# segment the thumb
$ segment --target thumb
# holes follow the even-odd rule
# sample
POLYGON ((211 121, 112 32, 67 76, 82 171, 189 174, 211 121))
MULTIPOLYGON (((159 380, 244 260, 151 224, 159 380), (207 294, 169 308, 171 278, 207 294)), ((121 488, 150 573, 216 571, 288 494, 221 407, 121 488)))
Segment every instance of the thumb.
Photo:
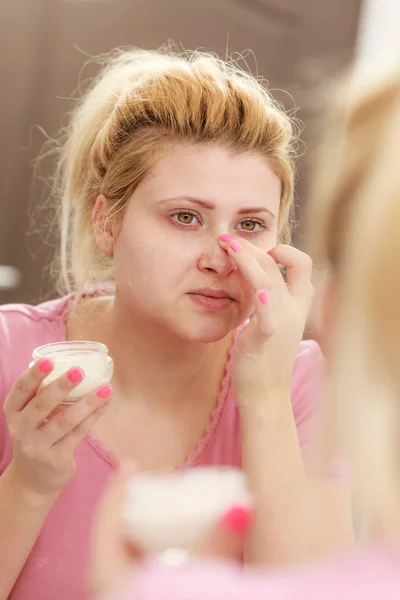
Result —
POLYGON ((253 511, 252 507, 245 505, 233 505, 224 515, 223 517, 207 536, 201 550, 201 555, 205 557, 217 557, 223 559, 237 560, 241 558, 243 543, 253 521, 253 511))

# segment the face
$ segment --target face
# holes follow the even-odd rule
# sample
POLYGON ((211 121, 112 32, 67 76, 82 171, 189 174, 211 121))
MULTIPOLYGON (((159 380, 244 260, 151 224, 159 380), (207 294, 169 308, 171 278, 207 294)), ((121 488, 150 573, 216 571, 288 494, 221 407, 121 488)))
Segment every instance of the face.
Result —
POLYGON ((122 221, 114 231, 114 254, 117 294, 124 306, 129 308, 132 318, 146 319, 186 340, 208 342, 220 340, 250 316, 254 306, 254 291, 218 243, 219 235, 229 233, 240 239, 244 238, 267 251, 277 244, 277 230, 281 188, 279 179, 270 169, 263 157, 249 154, 235 155, 220 147, 175 145, 137 188, 129 201, 122 221))

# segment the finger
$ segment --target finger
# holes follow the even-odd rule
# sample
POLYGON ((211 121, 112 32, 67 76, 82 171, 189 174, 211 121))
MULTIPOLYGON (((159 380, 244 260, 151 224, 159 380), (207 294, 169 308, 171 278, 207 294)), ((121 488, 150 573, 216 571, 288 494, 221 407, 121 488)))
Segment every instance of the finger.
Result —
MULTIPOLYGON (((260 252, 258 257, 254 248, 249 248, 254 245, 244 244, 233 239, 227 243, 223 240, 220 241, 221 245, 228 253, 244 276, 250 283, 253 287, 255 291, 261 289, 270 289, 273 284, 271 274, 267 273, 264 266, 268 263, 268 257, 265 252, 260 252), (265 261, 263 267, 261 260, 265 261)), ((270 264, 273 265, 272 259, 270 264)))
POLYGON ((273 324, 271 320, 271 313, 269 304, 269 300, 268 291, 264 289, 257 291, 256 300, 254 312, 254 316, 256 321, 255 333, 260 334, 263 338, 270 337, 274 332, 274 328, 273 324))
MULTIPOLYGON (((271 250, 267 251, 263 248, 259 247, 245 239, 239 242, 251 255, 255 257, 270 277, 274 284, 286 284, 286 273, 287 269, 273 258, 270 254, 271 250)), ((220 245, 226 250, 229 244, 220 240, 220 245)), ((228 238, 232 241, 234 240, 233 236, 223 236, 225 240, 228 238)))
POLYGON ((267 253, 278 263, 286 267, 287 271, 286 276, 286 281, 289 291, 294 295, 300 294, 305 290, 311 287, 312 261, 308 255, 291 246, 281 244, 267 253))
POLYGON ((4 403, 4 412, 8 413, 22 410, 27 404, 37 393, 37 391, 44 380, 54 368, 54 365, 50 359, 43 359, 35 363, 18 377, 7 397, 4 403))
POLYGON ((69 455, 74 452, 77 446, 88 433, 100 416, 106 411, 111 400, 111 395, 106 398, 99 398, 99 405, 85 418, 78 424, 64 437, 57 442, 53 447, 56 453, 62 455, 69 455))
POLYGON ((110 396, 112 391, 110 386, 106 385, 99 389, 97 393, 89 395, 71 404, 63 406, 61 410, 57 410, 52 413, 46 423, 37 430, 42 439, 46 441, 47 445, 51 445, 55 444, 67 435, 82 423, 92 413, 103 406, 110 396))
POLYGON ((85 375, 83 371, 80 367, 73 367, 66 373, 48 385, 42 388, 38 393, 25 407, 23 413, 24 424, 32 429, 37 427, 50 415, 57 405, 64 401, 70 392, 83 380, 85 375))
POLYGON ((253 521, 253 509, 248 506, 234 505, 225 514, 222 519, 207 537, 201 550, 201 554, 206 557, 234 558, 239 559, 241 556, 244 538, 248 532, 253 521))
POLYGON ((231 242, 235 241, 246 250, 249 254, 255 258, 272 279, 281 280, 279 267, 276 262, 276 261, 271 258, 266 250, 245 239, 236 240, 233 236, 225 234, 219 237, 219 243, 222 248, 227 251, 231 242))

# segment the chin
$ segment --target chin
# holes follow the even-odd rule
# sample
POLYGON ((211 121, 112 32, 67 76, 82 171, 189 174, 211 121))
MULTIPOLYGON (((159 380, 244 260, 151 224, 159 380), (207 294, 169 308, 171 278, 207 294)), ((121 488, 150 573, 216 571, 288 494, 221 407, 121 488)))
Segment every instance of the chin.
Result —
POLYGON ((195 343, 214 343, 222 340, 241 324, 229 319, 214 320, 209 319, 208 322, 203 319, 189 319, 186 321, 180 323, 178 334, 184 340, 195 343))

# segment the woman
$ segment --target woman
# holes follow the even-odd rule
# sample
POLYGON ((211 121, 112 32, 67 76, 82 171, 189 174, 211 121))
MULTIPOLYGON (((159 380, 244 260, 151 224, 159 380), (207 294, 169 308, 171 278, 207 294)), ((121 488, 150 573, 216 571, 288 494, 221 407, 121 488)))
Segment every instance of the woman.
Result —
MULTIPOLYGON (((373 85, 362 93, 353 89, 349 98, 342 92, 343 104, 333 125, 334 133, 326 138, 326 149, 318 173, 315 200, 310 209, 310 230, 314 244, 314 253, 326 271, 324 290, 321 296, 321 337, 328 352, 330 377, 327 423, 321 454, 331 456, 333 448, 350 460, 355 488, 355 508, 364 542, 356 551, 342 553, 328 563, 296 571, 290 570, 278 575, 245 572, 227 563, 187 564, 177 569, 150 563, 132 572, 132 559, 126 550, 117 526, 124 477, 117 479, 105 497, 97 529, 93 574, 95 587, 101 592, 111 588, 111 600, 203 599, 301 600, 320 598, 327 600, 373 600, 378 597, 394 600, 400 596, 400 467, 399 463, 400 401, 400 321, 398 317, 400 302, 400 172, 397 164, 400 147, 400 73, 396 72, 379 85, 373 85), (114 532, 105 545, 104 531, 114 532), (130 581, 122 585, 122 578, 130 572, 130 581)), ((217 541, 216 551, 236 538, 222 526, 214 534, 217 541)))
POLYGON ((243 465, 260 507, 253 532, 245 551, 246 562, 286 565, 328 551, 352 538, 348 496, 336 477, 310 472, 305 461, 317 414, 316 398, 323 362, 316 343, 301 341, 312 294, 310 258, 286 244, 293 198, 292 123, 257 80, 216 58, 199 53, 182 56, 128 50, 111 59, 73 113, 60 154, 55 187, 61 202, 61 274, 69 295, 37 307, 13 305, 0 308, 1 392, 6 420, 2 425, 0 499, 3 509, 0 530, 3 551, 1 571, 2 598, 33 598, 86 598, 84 581, 93 509, 115 467, 122 458, 133 458, 143 470, 175 469, 204 464, 243 465), (60 411, 58 404, 85 376, 78 364, 56 382, 37 391, 54 366, 47 360, 26 370, 33 349, 40 344, 65 340, 96 340, 107 344, 115 365, 112 387, 104 388, 60 411), (316 507, 309 542, 300 545, 304 511, 310 502, 316 507), (288 287, 281 276, 278 263, 288 268, 288 287))

